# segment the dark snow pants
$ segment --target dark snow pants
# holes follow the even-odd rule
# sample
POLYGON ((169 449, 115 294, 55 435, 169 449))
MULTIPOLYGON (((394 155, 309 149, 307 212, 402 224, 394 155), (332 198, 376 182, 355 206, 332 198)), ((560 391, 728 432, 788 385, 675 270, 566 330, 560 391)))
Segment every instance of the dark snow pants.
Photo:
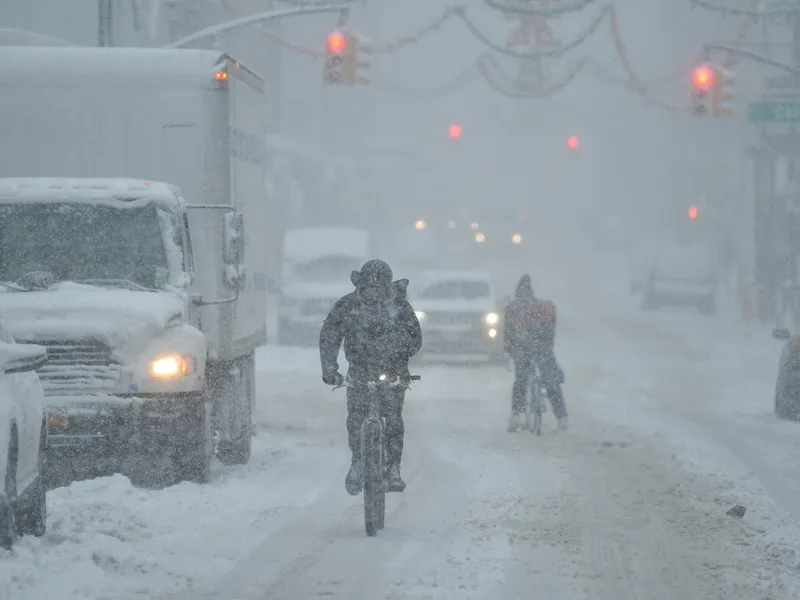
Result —
POLYGON ((542 383, 546 390, 555 418, 560 419, 567 416, 565 401, 561 387, 563 380, 563 374, 557 363, 554 351, 550 349, 529 353, 524 353, 513 357, 515 369, 515 379, 512 392, 512 413, 517 414, 524 412, 532 365, 538 364, 542 379, 542 383))
MULTIPOLYGON (((385 437, 387 449, 387 466, 399 465, 402 457, 404 442, 404 423, 402 413, 404 401, 405 388, 399 387, 385 392, 381 404, 380 411, 385 420, 385 437)), ((347 406, 348 414, 346 424, 349 440, 349 444, 353 458, 360 459, 361 427, 368 413, 367 392, 360 388, 347 388, 347 406)))

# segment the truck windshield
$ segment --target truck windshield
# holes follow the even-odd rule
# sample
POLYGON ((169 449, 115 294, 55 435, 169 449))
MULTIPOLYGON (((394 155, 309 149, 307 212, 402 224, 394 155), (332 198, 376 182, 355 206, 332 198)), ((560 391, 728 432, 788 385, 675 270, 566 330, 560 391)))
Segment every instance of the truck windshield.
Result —
POLYGON ((127 281, 146 288, 163 288, 167 281, 169 272, 167 256, 158 208, 151 204, 134 207, 116 207, 86 203, 26 203, 0 204, 0 281, 14 282, 26 275, 37 271, 51 273, 56 281, 81 281, 88 280, 127 281))
POLYGON ((363 260, 360 258, 343 255, 331 255, 318 258, 296 265, 293 270, 294 277, 299 280, 310 281, 344 281, 345 283, 349 281, 351 272, 361 268, 363 260))

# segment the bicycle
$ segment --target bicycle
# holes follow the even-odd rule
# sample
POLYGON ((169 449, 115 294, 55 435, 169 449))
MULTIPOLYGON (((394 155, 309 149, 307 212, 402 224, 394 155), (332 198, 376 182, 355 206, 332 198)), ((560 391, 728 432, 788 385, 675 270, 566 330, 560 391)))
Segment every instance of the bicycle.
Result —
POLYGON ((333 388, 335 390, 344 387, 361 387, 366 389, 368 412, 360 430, 362 487, 364 499, 364 507, 365 527, 367 536, 372 537, 376 535, 377 531, 384 528, 385 512, 385 498, 387 490, 385 455, 386 455, 384 418, 380 414, 381 399, 393 388, 403 386, 408 388, 411 381, 420 381, 420 376, 395 377, 390 379, 384 374, 380 374, 376 380, 363 382, 353 380, 347 377, 342 384, 333 388))

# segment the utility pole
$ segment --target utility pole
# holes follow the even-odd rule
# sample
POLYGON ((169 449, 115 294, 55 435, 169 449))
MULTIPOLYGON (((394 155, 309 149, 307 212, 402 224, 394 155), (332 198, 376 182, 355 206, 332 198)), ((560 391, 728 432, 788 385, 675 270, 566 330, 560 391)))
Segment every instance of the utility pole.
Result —
POLYGON ((113 0, 98 0, 98 46, 104 47, 114 45, 113 34, 113 13, 112 4, 113 0))

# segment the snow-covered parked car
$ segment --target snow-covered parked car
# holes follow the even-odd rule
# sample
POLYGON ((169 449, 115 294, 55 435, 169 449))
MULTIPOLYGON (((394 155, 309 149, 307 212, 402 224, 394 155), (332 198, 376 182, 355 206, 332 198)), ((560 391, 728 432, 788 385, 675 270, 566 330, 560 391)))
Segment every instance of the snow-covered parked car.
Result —
MULTIPOLYGON (((44 391, 35 371, 46 363, 46 350, 40 346, 28 344, 18 344, 3 328, 0 321, 0 547, 9 548, 17 535, 44 535, 46 527, 46 491, 43 468, 46 451, 46 409, 44 391)), ((0 294, 6 287, 0 283, 0 294)))
POLYGON ((434 355, 471 358, 476 356, 498 363, 504 362, 502 342, 502 312, 490 274, 484 271, 439 270, 422 272, 411 301, 421 325, 423 333, 422 355, 434 355))
POLYGON ((662 251, 649 267, 643 289, 641 307, 645 310, 650 310, 665 306, 695 306, 701 313, 710 314, 716 312, 716 282, 714 266, 707 250, 699 246, 690 245, 662 251))

